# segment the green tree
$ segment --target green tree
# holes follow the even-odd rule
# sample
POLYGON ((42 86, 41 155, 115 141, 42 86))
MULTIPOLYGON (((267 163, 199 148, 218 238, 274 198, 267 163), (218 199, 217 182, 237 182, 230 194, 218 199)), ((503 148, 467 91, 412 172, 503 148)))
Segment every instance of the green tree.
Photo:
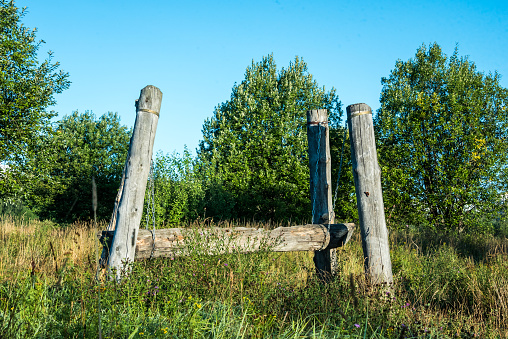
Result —
POLYGON ((424 44, 418 49, 415 57, 405 62, 399 60, 388 78, 382 78, 381 106, 375 120, 376 135, 379 143, 380 163, 382 168, 385 202, 389 214, 401 223, 418 225, 425 224, 438 231, 489 231, 479 221, 482 216, 493 215, 502 207, 507 187, 506 173, 508 162, 507 144, 508 120, 508 91, 499 84, 500 75, 496 73, 485 74, 477 70, 475 64, 466 57, 459 57, 457 48, 449 59, 436 43, 427 48, 424 44))
POLYGON ((297 57, 289 66, 278 71, 271 54, 257 63, 253 61, 251 66, 247 68, 244 81, 234 85, 230 99, 216 107, 213 117, 205 121, 203 128, 203 139, 200 143, 198 153, 202 174, 204 178, 206 215, 224 218, 287 220, 291 218, 299 220, 309 220, 311 216, 309 189, 309 175, 306 127, 306 110, 322 108, 328 109, 330 126, 334 133, 343 131, 337 127, 342 113, 339 100, 334 89, 327 91, 319 86, 308 71, 306 63, 297 57))
MULTIPOLYGON (((158 152, 153 162, 154 199, 155 220, 156 226, 163 228, 169 225, 174 226, 180 225, 184 222, 189 222, 204 216, 203 205, 202 207, 204 193, 202 185, 202 179, 199 174, 195 169, 196 161, 191 155, 189 151, 185 149, 182 155, 176 153, 163 155, 161 152, 158 152)), ((151 192, 148 185, 145 200, 145 208, 142 223, 145 223, 146 213, 149 208, 148 204, 151 192)), ((149 227, 151 227, 151 221, 149 221, 149 227)))
POLYGON ((0 0, 0 162, 11 165, 10 171, 0 177, 0 196, 5 196, 19 190, 21 185, 19 167, 30 161, 34 144, 51 118, 57 114, 46 109, 55 103, 54 94, 60 93, 69 86, 68 74, 62 71, 58 71, 59 66, 58 62, 53 63, 51 51, 47 59, 40 63, 37 58, 37 52, 43 41, 36 41, 35 35, 36 31, 23 27, 21 20, 26 10, 15 7, 14 1, 0 0))
POLYGON ((81 113, 75 112, 55 124, 51 132, 41 138, 36 146, 35 160, 29 168, 30 180, 28 200, 30 207, 41 217, 67 222, 79 219, 88 219, 93 216, 92 207, 91 178, 95 176, 98 198, 97 218, 109 218, 113 210, 114 202, 120 183, 128 151, 131 132, 127 127, 121 125, 119 116, 115 113, 108 113, 97 119, 91 112, 81 113))

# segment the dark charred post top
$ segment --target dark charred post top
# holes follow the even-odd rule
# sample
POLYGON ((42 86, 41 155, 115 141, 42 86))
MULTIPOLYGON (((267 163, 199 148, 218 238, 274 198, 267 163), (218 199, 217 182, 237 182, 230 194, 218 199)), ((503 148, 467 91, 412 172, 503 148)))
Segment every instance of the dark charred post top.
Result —
MULTIPOLYGON (((331 160, 329 142, 329 130, 327 113, 327 109, 320 109, 307 111, 307 129, 309 158, 310 178, 310 193, 312 209, 312 224, 334 224, 334 216, 332 203, 331 170, 331 160)), ((324 277, 336 274, 337 266, 336 249, 326 249, 315 252, 314 261, 318 274, 324 277)))
POLYGON ((143 208, 146 187, 152 156, 153 146, 161 105, 162 93, 157 87, 147 86, 141 90, 140 98, 136 103, 136 119, 130 143, 129 151, 124 172, 123 187, 116 217, 115 231, 110 251, 108 263, 108 274, 116 269, 116 279, 120 280, 126 263, 133 262, 135 258, 136 244, 143 208))
POLYGON ((348 106, 347 111, 348 124, 351 146, 353 171, 363 249, 365 270, 372 284, 389 283, 393 283, 392 269, 388 239, 388 232, 385 220, 384 207, 381 184, 381 172, 378 163, 371 108, 365 104, 361 103, 348 106))

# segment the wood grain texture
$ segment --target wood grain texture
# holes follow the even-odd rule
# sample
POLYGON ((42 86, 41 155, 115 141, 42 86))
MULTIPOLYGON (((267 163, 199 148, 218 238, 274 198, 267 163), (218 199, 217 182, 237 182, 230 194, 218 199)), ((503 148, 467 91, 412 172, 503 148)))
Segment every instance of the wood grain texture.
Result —
MULTIPOLYGON (((118 206, 123 192, 123 188, 125 177, 126 165, 125 163, 122 176, 119 189, 118 190, 113 210, 107 229, 109 231, 114 231, 116 224, 116 217, 118 210, 118 206)), ((104 268, 107 266, 107 262, 109 257, 109 247, 103 247, 101 255, 99 262, 100 266, 104 268)))
POLYGON ((136 119, 130 143, 129 151, 125 166, 123 186, 116 216, 115 232, 111 246, 108 263, 108 273, 116 272, 116 279, 120 280, 126 263, 134 261, 139 226, 142 214, 146 187, 152 155, 154 139, 159 118, 158 114, 149 113, 150 111, 159 112, 161 107, 162 93, 157 87, 147 86, 142 89, 136 105, 136 119))
MULTIPOLYGON (((331 160, 329 142, 329 130, 327 113, 327 109, 320 109, 307 111, 307 129, 309 158, 310 178, 310 194, 313 214, 312 219, 313 224, 334 224, 334 216, 332 200, 331 160)), ((335 275, 337 272, 337 256, 335 248, 327 248, 327 249, 315 251, 314 261, 318 274, 324 277, 328 275, 335 275)))
POLYGON ((365 270, 372 284, 393 283, 392 269, 388 239, 388 232, 385 220, 384 207, 381 184, 381 172, 378 164, 371 108, 364 103, 347 106, 348 125, 350 137, 353 171, 363 250, 365 261, 365 270))
MULTIPOLYGON (((355 224, 338 224, 328 225, 317 225, 312 224, 287 227, 281 227, 271 230, 244 227, 226 228, 189 229, 181 228, 163 229, 155 230, 153 238, 151 230, 142 229, 138 231, 135 260, 161 257, 172 257, 188 255, 191 251, 195 253, 209 255, 237 252, 247 253, 263 250, 282 252, 297 251, 315 251, 342 246, 348 242, 354 230, 355 224)), ((103 231, 99 234, 102 245, 108 247, 113 236, 113 231, 103 231)))

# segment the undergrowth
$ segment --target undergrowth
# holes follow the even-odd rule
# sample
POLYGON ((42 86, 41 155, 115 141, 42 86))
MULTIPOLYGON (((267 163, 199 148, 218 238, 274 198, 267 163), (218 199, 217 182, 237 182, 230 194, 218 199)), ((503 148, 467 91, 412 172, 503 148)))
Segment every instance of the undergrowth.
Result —
POLYGON ((361 243, 358 233, 345 247, 338 249, 340 274, 326 284, 318 280, 313 269, 312 253, 303 252, 275 253, 268 250, 247 254, 237 252, 218 255, 202 255, 195 243, 189 256, 140 261, 132 264, 130 276, 118 283, 100 274, 96 281, 95 232, 91 224, 77 223, 63 227, 47 222, 14 220, 5 218, 0 221, 0 338, 98 338, 100 329, 103 338, 418 338, 478 337, 502 338, 507 336, 508 276, 508 242, 506 238, 474 238, 466 236, 451 238, 430 238, 411 230, 392 232, 390 239, 395 284, 389 288, 370 286, 364 278, 361 243))

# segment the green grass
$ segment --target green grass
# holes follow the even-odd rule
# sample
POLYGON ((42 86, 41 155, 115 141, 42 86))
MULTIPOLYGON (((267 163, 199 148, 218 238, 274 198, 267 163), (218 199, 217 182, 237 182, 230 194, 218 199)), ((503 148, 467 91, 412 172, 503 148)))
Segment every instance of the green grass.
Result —
POLYGON ((443 239, 431 238, 411 232, 392 232, 390 239, 395 283, 390 292, 369 285, 363 274, 361 242, 357 234, 339 253, 340 274, 328 284, 321 283, 314 274, 312 253, 301 252, 285 253, 260 252, 249 254, 236 253, 211 256, 199 255, 199 246, 187 257, 150 260, 134 263, 129 278, 118 283, 104 279, 96 283, 95 240, 92 225, 78 223, 62 228, 48 222, 29 221, 25 222, 5 218, 0 221, 0 338, 98 338, 100 320, 102 338, 417 338, 445 338, 464 337, 507 338, 508 276, 508 242, 506 238, 476 238, 466 236, 443 239))

